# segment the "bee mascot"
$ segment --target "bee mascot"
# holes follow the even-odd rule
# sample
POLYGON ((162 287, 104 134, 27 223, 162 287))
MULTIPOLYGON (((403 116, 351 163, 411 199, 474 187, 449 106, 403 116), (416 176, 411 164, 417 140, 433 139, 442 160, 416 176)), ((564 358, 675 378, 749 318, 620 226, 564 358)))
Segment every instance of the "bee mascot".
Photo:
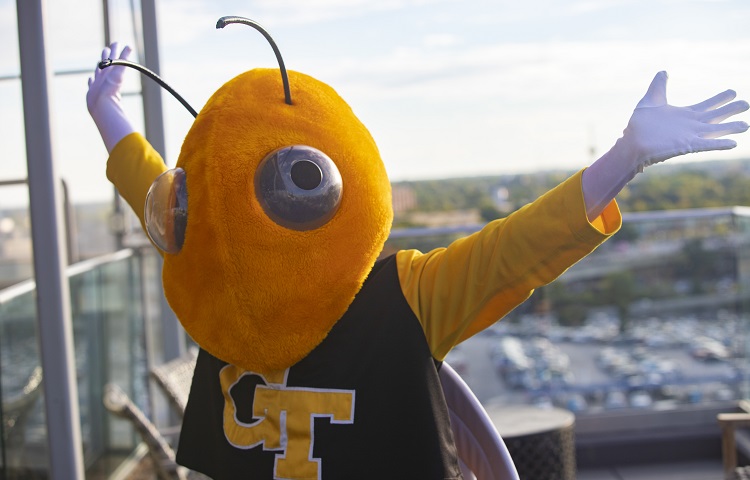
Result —
MULTIPOLYGON (((734 140, 717 138, 747 130, 745 121, 721 122, 749 108, 729 90, 688 108, 667 104, 665 71, 657 74, 621 136, 606 154, 530 204, 447 247, 424 253, 410 249, 379 259, 392 222, 390 184, 375 141, 344 100, 328 85, 303 73, 280 69, 251 69, 222 85, 199 112, 185 139, 175 168, 168 170, 160 156, 132 126, 120 104, 120 88, 130 49, 112 45, 102 51, 103 62, 90 80, 86 103, 109 153, 107 176, 139 216, 151 240, 162 251, 164 294, 185 329, 200 348, 177 451, 177 463, 216 479, 462 479, 438 371, 451 348, 491 325, 529 297, 535 288, 548 284, 618 230, 622 220, 614 196, 646 166, 692 152, 734 148, 734 140)), ((234 16, 219 23, 252 23, 234 16)))

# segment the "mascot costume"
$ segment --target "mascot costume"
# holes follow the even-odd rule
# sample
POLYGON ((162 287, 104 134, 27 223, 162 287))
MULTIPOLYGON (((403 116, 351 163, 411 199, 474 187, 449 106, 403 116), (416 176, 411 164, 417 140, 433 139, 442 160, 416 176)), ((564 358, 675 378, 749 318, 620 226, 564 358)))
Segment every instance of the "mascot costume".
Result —
POLYGON ((216 479, 462 479, 439 375, 442 361, 454 346, 491 325, 529 297, 533 290, 550 282, 616 232, 622 221, 614 196, 647 165, 692 152, 734 148, 735 141, 717 137, 746 131, 745 121, 721 122, 749 108, 729 90, 688 108, 667 104, 665 71, 657 74, 613 149, 529 205, 446 247, 425 253, 409 249, 378 259, 392 222, 390 185, 374 139, 334 89, 308 75, 286 70, 274 42, 260 26, 242 17, 223 17, 217 27, 244 22, 262 32, 276 52, 280 69, 255 69, 237 76, 218 89, 201 109, 185 139, 175 168, 168 170, 160 156, 132 126, 120 104, 120 85, 130 50, 111 45, 102 51, 102 61, 89 83, 87 105, 109 152, 107 175, 136 212, 155 246, 163 252, 163 290, 178 319, 200 348, 178 448, 178 463, 216 479))

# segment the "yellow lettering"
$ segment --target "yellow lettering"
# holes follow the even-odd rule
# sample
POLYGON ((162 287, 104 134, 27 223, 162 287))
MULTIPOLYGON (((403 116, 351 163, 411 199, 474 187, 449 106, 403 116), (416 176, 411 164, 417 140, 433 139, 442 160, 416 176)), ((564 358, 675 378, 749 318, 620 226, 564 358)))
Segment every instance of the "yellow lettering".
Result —
POLYGON ((250 425, 239 421, 236 416, 236 406, 229 390, 245 375, 251 373, 232 365, 227 365, 220 371, 220 382, 225 401, 223 418, 225 436, 232 445, 239 448, 252 448, 263 443, 266 450, 282 449, 279 426, 273 425, 267 420, 266 415, 253 415, 260 419, 250 425))
POLYGON ((230 389, 245 375, 250 373, 232 365, 228 365, 220 371, 221 387, 225 398, 224 415, 224 431, 227 439, 234 447, 246 449, 262 445, 265 450, 284 450, 275 457, 275 478, 302 479, 320 478, 320 459, 313 458, 314 428, 314 420, 317 416, 330 418, 331 423, 354 423, 354 391, 286 387, 286 372, 265 377, 266 386, 256 385, 253 403, 253 417, 259 419, 251 424, 241 422, 237 419, 235 402, 230 393, 230 389))
POLYGON ((256 391, 255 400, 256 412, 260 409, 259 405, 272 406, 266 407, 269 415, 279 419, 285 412, 287 443, 285 455, 277 455, 275 470, 280 478, 319 478, 320 461, 312 456, 314 417, 330 417, 333 423, 352 423, 354 395, 351 391, 300 389, 290 389, 276 390, 259 387, 256 391))

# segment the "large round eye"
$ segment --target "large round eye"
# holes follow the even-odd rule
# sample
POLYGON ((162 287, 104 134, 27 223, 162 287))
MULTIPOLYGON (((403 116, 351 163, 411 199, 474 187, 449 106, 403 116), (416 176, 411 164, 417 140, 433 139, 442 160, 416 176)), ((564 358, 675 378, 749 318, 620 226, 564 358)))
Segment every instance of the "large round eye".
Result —
POLYGON ((256 195, 265 213, 277 224, 293 230, 303 231, 315 229, 327 223, 337 211, 342 197, 342 181, 340 173, 331 159, 321 151, 308 146, 296 145, 275 150, 265 157, 258 167, 255 177, 255 187, 256 195))
POLYGON ((147 232, 154 244, 166 253, 175 254, 181 250, 184 240, 188 216, 186 173, 182 168, 175 168, 164 172, 155 180, 150 188, 146 198, 144 216, 147 232))

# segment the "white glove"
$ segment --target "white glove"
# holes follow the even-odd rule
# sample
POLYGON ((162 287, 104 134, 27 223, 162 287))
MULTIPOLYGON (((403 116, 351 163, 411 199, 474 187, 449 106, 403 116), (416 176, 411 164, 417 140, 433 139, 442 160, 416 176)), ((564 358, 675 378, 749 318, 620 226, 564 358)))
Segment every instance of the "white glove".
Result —
MULTIPOLYGON (((125 70, 125 66, 111 66, 104 69, 96 68, 93 79, 89 78, 86 98, 88 110, 96 125, 109 153, 120 140, 135 130, 121 107, 121 95, 120 91, 125 70)), ((104 48, 101 55, 102 60, 116 57, 118 53, 118 45, 116 42, 104 48)), ((127 45, 119 55, 119 59, 126 60, 132 51, 127 45)))
POLYGON ((582 180, 584 198, 589 219, 597 217, 623 187, 638 173, 648 166, 676 156, 697 152, 730 149, 736 146, 735 140, 717 138, 730 134, 740 133, 748 130, 748 124, 741 121, 720 123, 727 118, 747 110, 750 105, 745 101, 729 102, 737 96, 734 91, 728 90, 697 104, 687 107, 676 107, 668 104, 666 96, 667 73, 662 71, 656 74, 646 94, 637 105, 622 136, 610 150, 584 171, 582 180))

